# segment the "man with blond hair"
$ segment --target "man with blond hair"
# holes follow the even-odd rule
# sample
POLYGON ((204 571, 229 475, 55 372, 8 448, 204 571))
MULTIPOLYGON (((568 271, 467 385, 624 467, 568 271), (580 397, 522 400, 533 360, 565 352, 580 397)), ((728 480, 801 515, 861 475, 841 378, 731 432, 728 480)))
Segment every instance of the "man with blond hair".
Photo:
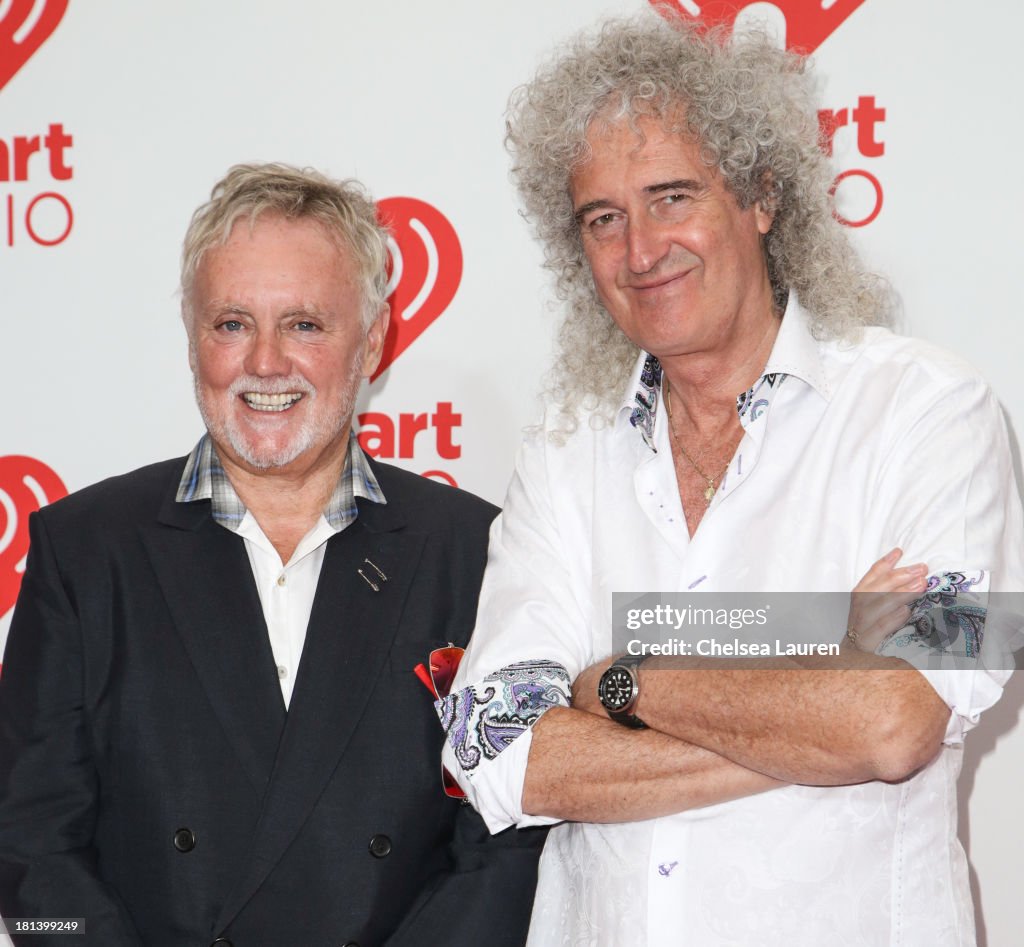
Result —
POLYGON ((182 254, 182 308, 198 404, 207 430, 188 457, 160 463, 82 490, 32 516, 29 560, 8 641, 0 690, 0 907, 7 918, 80 918, 83 943, 101 945, 424 945, 522 944, 532 897, 539 837, 511 832, 491 841, 477 814, 442 792, 439 732, 429 696, 412 669, 445 643, 464 644, 472 623, 493 507, 473 496, 372 461, 360 449, 350 425, 359 384, 378 366, 387 327, 386 238, 361 187, 278 164, 234 167, 193 216, 182 254))

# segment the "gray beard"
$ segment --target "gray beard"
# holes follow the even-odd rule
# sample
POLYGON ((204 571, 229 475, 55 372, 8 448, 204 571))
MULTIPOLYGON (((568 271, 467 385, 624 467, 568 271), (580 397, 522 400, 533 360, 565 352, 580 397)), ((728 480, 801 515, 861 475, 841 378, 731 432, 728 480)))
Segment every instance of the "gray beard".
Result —
MULTIPOLYGON (((362 352, 360 347, 350 365, 341 402, 336 412, 313 411, 289 442, 279 448, 254 446, 248 442, 233 419, 222 421, 215 418, 203 391, 197 374, 193 371, 193 381, 197 405, 207 430, 215 442, 227 444, 239 458, 254 469, 263 470, 287 466, 316 444, 327 443, 335 437, 350 423, 361 381, 360 367, 362 352)), ((243 391, 270 393, 276 391, 300 391, 315 404, 319 392, 301 375, 294 375, 284 379, 263 379, 242 375, 231 384, 228 397, 236 397, 243 391)))

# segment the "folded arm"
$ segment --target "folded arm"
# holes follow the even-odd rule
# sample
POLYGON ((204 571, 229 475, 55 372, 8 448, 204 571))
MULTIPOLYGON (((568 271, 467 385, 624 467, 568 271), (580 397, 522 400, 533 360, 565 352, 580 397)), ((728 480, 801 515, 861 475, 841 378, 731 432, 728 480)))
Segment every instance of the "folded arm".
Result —
POLYGON ((524 813, 582 822, 621 822, 647 819, 743 797, 781 786, 783 782, 732 762, 718 754, 654 730, 630 730, 614 722, 575 708, 552 708, 534 725, 522 799, 524 813))
MULTIPOLYGON (((861 654, 818 660, 816 666, 804 666, 785 658, 765 660, 759 668, 726 659, 652 658, 640 668, 640 696, 635 712, 649 727, 701 747, 743 766, 785 781, 817 785, 842 785, 875 779, 899 781, 929 762, 939 751, 951 711, 920 672, 898 659, 861 654)), ((578 683, 578 707, 604 713, 596 699, 597 680, 608 660, 585 671, 578 683)))

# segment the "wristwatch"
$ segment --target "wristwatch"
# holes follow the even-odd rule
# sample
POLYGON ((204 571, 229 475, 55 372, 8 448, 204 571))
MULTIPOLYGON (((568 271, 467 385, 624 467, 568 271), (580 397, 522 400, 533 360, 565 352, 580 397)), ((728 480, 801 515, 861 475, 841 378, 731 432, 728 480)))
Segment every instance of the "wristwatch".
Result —
POLYGON ((627 654, 618 659, 604 671, 598 683, 598 698, 612 720, 625 726, 636 729, 645 728, 644 722, 632 712, 636 706, 640 693, 638 670, 647 655, 631 655, 627 654))

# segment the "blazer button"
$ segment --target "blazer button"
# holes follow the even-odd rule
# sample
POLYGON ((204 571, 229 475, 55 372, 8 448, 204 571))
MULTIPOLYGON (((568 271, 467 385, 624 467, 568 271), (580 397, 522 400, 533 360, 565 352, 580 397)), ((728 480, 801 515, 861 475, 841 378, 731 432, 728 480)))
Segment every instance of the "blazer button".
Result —
MULTIPOLYGON (((195 836, 189 828, 180 828, 174 833, 173 840, 173 844, 176 850, 182 853, 187 853, 194 849, 196 842, 195 836)), ((230 947, 230 945, 225 941, 222 947, 230 947)))
POLYGON ((392 847, 392 842, 388 836, 381 834, 377 834, 372 837, 369 844, 369 850, 372 856, 379 858, 383 858, 390 854, 392 847))

